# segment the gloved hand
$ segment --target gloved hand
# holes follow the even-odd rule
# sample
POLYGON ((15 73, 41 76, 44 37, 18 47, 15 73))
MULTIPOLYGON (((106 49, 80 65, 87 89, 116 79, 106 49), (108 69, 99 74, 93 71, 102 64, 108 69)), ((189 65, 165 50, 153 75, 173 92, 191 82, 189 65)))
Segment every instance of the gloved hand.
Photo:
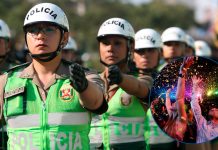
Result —
POLYGON ((116 65, 112 65, 108 67, 108 77, 109 85, 118 84, 120 84, 122 81, 122 74, 118 66, 116 65))
POLYGON ((88 86, 88 80, 86 78, 85 73, 82 67, 83 66, 78 65, 80 64, 74 63, 73 64, 69 66, 70 76, 70 78, 71 84, 76 91, 80 93, 84 91, 85 91, 88 86))

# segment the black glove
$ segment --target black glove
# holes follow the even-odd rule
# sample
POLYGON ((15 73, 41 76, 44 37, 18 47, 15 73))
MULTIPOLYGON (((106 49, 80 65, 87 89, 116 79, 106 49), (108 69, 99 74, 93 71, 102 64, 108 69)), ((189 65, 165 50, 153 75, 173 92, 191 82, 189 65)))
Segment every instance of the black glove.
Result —
POLYGON ((109 85, 118 84, 120 84, 122 81, 122 74, 118 66, 116 65, 112 65, 108 67, 108 77, 109 85))
POLYGON ((80 64, 73 63, 73 64, 69 66, 70 76, 71 85, 73 86, 76 91, 80 93, 86 90, 88 86, 88 82, 86 78, 85 73, 82 67, 83 66, 78 65, 80 64))

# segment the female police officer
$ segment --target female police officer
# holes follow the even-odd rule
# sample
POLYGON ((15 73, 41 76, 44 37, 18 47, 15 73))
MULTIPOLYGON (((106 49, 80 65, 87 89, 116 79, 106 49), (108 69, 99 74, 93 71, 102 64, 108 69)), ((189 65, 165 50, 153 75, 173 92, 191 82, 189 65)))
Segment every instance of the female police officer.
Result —
POLYGON ((104 149, 126 149, 124 150, 133 149, 145 149, 144 132, 144 120, 146 114, 141 103, 140 98, 145 99, 148 95, 150 87, 152 83, 152 78, 148 76, 147 80, 142 80, 137 78, 132 75, 128 74, 129 71, 127 62, 130 58, 129 55, 134 48, 134 31, 132 27, 129 22, 121 18, 110 18, 103 23, 99 29, 97 39, 99 43, 100 59, 101 62, 104 66, 104 70, 101 74, 102 78, 105 82, 106 91, 108 95, 108 103, 109 107, 107 112, 101 116, 94 116, 92 121, 92 125, 90 135, 91 144, 93 148, 99 147, 103 142, 104 149))
POLYGON ((1 86, 1 103, 4 96, 4 115, 7 125, 9 139, 8 144, 8 149, 81 149, 85 150, 89 149, 89 141, 88 137, 90 118, 89 112, 86 110, 91 110, 96 113, 103 113, 107 108, 107 103, 104 104, 103 87, 99 76, 89 71, 85 71, 79 64, 62 63, 60 50, 66 45, 69 34, 69 27, 67 18, 62 9, 55 5, 50 3, 41 3, 30 9, 25 18, 24 25, 25 39, 33 60, 31 64, 17 67, 13 69, 0 78, 1 85, 6 82, 4 87, 1 86))

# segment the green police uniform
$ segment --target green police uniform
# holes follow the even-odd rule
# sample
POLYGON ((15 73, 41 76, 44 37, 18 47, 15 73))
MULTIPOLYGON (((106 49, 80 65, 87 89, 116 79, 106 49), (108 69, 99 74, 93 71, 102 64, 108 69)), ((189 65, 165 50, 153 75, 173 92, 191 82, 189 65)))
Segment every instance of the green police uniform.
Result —
POLYGON ((93 118, 93 122, 91 126, 91 130, 90 135, 91 142, 96 143, 100 141, 98 140, 102 137, 105 149, 109 149, 110 144, 124 143, 133 142, 144 141, 144 121, 146 113, 145 112, 142 106, 137 98, 133 96, 131 97, 125 97, 126 93, 120 87, 113 97, 108 103, 109 107, 107 112, 99 117, 100 116, 94 116, 93 118))
MULTIPOLYGON (((45 101, 41 100, 43 99, 39 89, 36 84, 33 83, 34 78, 31 74, 35 71, 30 71, 31 72, 26 74, 22 73, 28 71, 15 69, 8 74, 7 82, 4 91, 4 115, 7 125, 9 139, 8 144, 8 149, 24 150, 22 149, 39 150, 55 149, 54 150, 64 149, 85 150, 89 150, 89 139, 88 134, 90 130, 90 113, 82 107, 79 101, 79 97, 77 93, 70 84, 70 82, 68 74, 60 74, 68 71, 68 66, 62 63, 59 67, 56 73, 56 81, 51 85, 47 91, 47 96, 45 101)), ((33 66, 30 65, 26 70, 32 70, 33 66)))
POLYGON ((91 126, 91 130, 89 134, 90 140, 91 145, 100 146, 102 141, 104 149, 109 150, 111 145, 118 145, 118 147, 122 147, 124 149, 136 149, 141 146, 144 150, 145 148, 144 126, 146 113, 140 101, 137 97, 127 94, 122 88, 118 88, 117 90, 108 103, 108 108, 107 112, 102 115, 93 115, 91 126), (126 143, 132 143, 127 146, 126 143), (138 143, 139 141, 142 145, 138 143))

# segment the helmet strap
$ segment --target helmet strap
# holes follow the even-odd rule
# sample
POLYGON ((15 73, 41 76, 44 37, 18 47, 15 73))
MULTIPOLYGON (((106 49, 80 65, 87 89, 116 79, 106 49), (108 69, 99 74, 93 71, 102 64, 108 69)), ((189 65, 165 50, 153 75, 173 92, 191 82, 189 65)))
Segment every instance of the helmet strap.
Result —
POLYGON ((39 60, 43 62, 48 62, 52 60, 59 54, 61 50, 60 46, 58 46, 57 50, 53 52, 49 53, 41 54, 30 54, 32 58, 38 59, 39 60))

